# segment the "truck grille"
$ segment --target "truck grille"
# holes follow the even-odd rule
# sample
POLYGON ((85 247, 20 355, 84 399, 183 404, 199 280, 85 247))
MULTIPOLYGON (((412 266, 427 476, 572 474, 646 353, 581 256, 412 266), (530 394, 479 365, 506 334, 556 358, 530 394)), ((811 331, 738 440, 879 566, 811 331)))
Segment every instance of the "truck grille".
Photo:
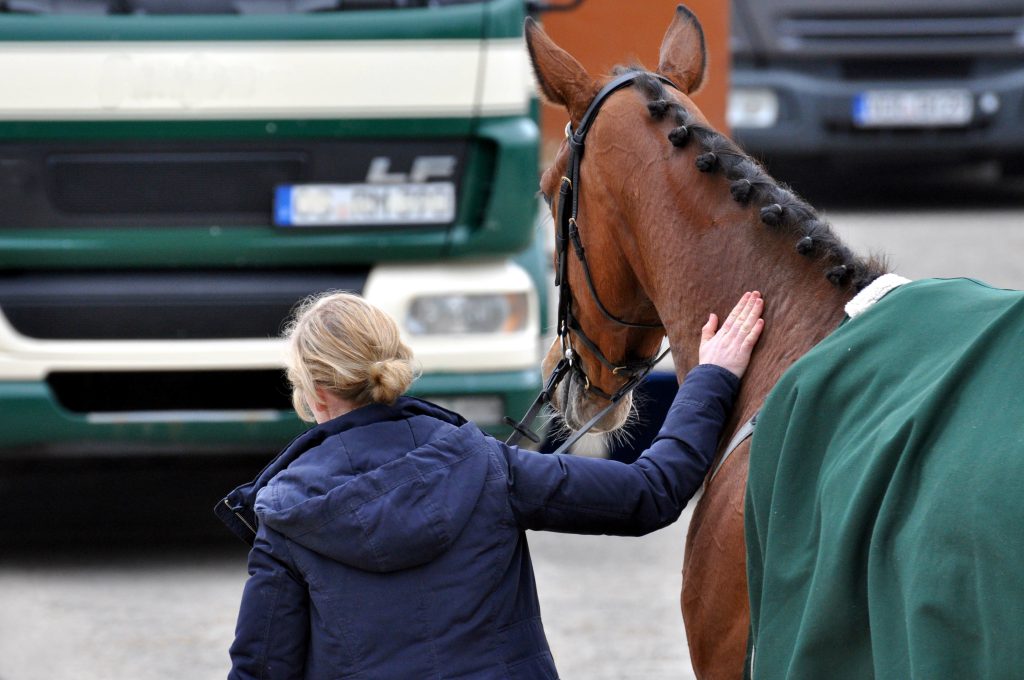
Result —
POLYGON ((974 60, 964 58, 954 59, 932 58, 909 58, 900 60, 886 59, 844 59, 840 61, 841 72, 844 80, 904 80, 950 78, 960 79, 969 77, 973 72, 974 60))
POLYGON ((366 182, 369 168, 375 160, 384 159, 391 173, 407 173, 419 156, 444 156, 454 158, 451 178, 458 197, 469 144, 463 138, 423 140, 409 139, 313 139, 224 142, 214 141, 138 141, 80 142, 68 141, 0 142, 0 229, 65 228, 120 229, 123 236, 130 237, 130 230, 148 227, 192 227, 273 226, 273 195, 277 186, 299 183, 349 184, 366 182))
POLYGON ((55 340, 192 340, 278 337, 294 305, 304 297, 330 289, 362 293, 369 272, 365 267, 339 271, 244 271, 20 272, 0 275, 0 311, 18 332, 32 338, 55 340))
POLYGON ((291 409, 290 391, 282 370, 245 370, 239 371, 92 372, 57 372, 48 376, 47 382, 57 401, 64 408, 74 413, 101 413, 287 410, 291 409))
POLYGON ((265 223, 271 213, 271 197, 276 186, 299 181, 309 160, 303 152, 262 153, 258 152, 157 152, 144 154, 109 153, 53 154, 46 159, 52 204, 64 215, 131 215, 135 216, 217 214, 251 215, 254 220, 265 223))
POLYGON ((1001 13, 987 14, 983 11, 952 14, 912 13, 903 10, 899 12, 851 15, 824 13, 793 13, 779 17, 777 24, 778 45, 783 52, 843 55, 869 54, 876 56, 882 54, 897 56, 905 55, 1002 54, 1021 50, 1020 36, 1024 21, 1019 13, 1001 13))

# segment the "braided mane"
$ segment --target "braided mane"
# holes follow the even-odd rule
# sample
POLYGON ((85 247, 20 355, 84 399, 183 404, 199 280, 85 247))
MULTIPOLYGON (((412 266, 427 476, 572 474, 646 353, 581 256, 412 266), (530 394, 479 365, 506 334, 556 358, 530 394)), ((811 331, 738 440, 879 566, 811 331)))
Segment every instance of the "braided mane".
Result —
POLYGON ((716 130, 696 122, 685 108, 668 95, 662 81, 642 68, 633 66, 619 66, 613 70, 614 75, 635 72, 640 74, 633 83, 648 99, 647 109, 655 120, 671 119, 675 125, 667 137, 675 147, 683 148, 693 141, 703 150, 694 161, 700 172, 711 173, 720 172, 729 179, 732 198, 742 205, 760 204, 760 220, 769 228, 796 236, 796 250, 802 255, 823 260, 828 264, 824 273, 832 284, 840 288, 850 284, 857 293, 889 269, 881 259, 858 257, 844 244, 829 224, 820 217, 815 209, 789 188, 773 179, 759 164, 740 149, 736 144, 716 130))

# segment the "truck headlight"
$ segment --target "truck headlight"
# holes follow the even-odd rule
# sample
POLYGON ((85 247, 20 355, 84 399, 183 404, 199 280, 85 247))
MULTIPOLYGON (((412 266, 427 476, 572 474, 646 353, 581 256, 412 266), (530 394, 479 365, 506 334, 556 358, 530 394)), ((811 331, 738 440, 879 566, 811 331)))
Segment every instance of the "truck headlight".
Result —
POLYGON ((773 90, 761 88, 744 88, 740 87, 731 89, 729 96, 726 115, 729 128, 767 128, 775 125, 779 115, 779 103, 778 96, 773 90))
POLYGON ((506 293, 502 294, 452 294, 421 296, 412 299, 405 322, 406 328, 411 335, 425 335, 495 333, 522 332, 527 326, 528 299, 525 293, 506 293))

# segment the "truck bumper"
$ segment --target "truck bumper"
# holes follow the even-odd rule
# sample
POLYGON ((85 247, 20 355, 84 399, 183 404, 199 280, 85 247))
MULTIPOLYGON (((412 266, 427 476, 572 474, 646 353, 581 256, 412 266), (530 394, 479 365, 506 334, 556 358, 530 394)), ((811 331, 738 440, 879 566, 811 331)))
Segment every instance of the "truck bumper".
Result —
MULTIPOLYGON (((248 454, 271 455, 308 427, 289 410, 209 411, 150 413, 74 413, 62 407, 45 381, 0 382, 0 430, 4 437, 0 458, 91 456, 130 456, 198 454, 248 454)), ((410 394, 460 408, 468 416, 479 415, 488 418, 478 421, 483 428, 496 436, 505 436, 509 429, 500 423, 500 414, 522 415, 541 387, 537 369, 489 373, 425 375, 415 382, 410 394)))
POLYGON ((768 161, 826 158, 842 163, 879 162, 906 164, 992 160, 1009 160, 1024 153, 1024 68, 1004 70, 993 67, 991 75, 981 75, 965 80, 846 80, 825 68, 814 74, 792 68, 756 66, 739 62, 733 66, 731 105, 739 101, 738 94, 754 91, 774 93, 779 111, 774 124, 755 127, 740 126, 732 114, 734 137, 747 152, 768 161), (858 127, 854 120, 855 101, 859 95, 871 91, 945 90, 970 91, 973 102, 973 113, 967 125, 945 127, 858 127))
MULTIPOLYGON (((284 341, 274 337, 194 340, 93 340, 31 337, 15 328, 0 310, 0 457, 228 453, 273 453, 306 427, 293 413, 283 373, 284 341)), ((537 292, 528 272, 507 260, 433 264, 387 264, 373 268, 362 294, 395 317, 413 351, 421 377, 412 385, 411 394, 435 400, 459 412, 499 437, 507 431, 501 416, 521 414, 540 388, 538 344, 540 312, 537 292), (515 325, 486 332, 448 332, 445 324, 424 335, 410 331, 409 310, 424 296, 459 299, 475 296, 524 299, 515 325)), ((245 314, 244 308, 230 313, 245 314)))

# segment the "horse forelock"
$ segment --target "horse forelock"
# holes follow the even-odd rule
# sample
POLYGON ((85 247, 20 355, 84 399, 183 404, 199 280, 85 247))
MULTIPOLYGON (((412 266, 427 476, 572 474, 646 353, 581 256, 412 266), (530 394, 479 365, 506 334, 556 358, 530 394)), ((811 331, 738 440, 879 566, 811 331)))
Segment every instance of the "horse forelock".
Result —
POLYGON ((858 292, 889 269, 882 259, 858 257, 844 244, 832 228, 812 207, 787 186, 771 177, 758 162, 745 153, 729 138, 702 122, 670 93, 661 79, 638 65, 621 65, 613 68, 613 74, 636 73, 635 88, 647 98, 649 115, 656 120, 670 119, 675 123, 667 137, 673 145, 681 148, 694 141, 700 150, 695 159, 695 166, 702 172, 723 174, 730 182, 730 191, 734 200, 743 205, 760 205, 759 217, 766 228, 796 237, 796 251, 803 256, 820 259, 827 264, 824 275, 836 287, 850 286, 858 292))

